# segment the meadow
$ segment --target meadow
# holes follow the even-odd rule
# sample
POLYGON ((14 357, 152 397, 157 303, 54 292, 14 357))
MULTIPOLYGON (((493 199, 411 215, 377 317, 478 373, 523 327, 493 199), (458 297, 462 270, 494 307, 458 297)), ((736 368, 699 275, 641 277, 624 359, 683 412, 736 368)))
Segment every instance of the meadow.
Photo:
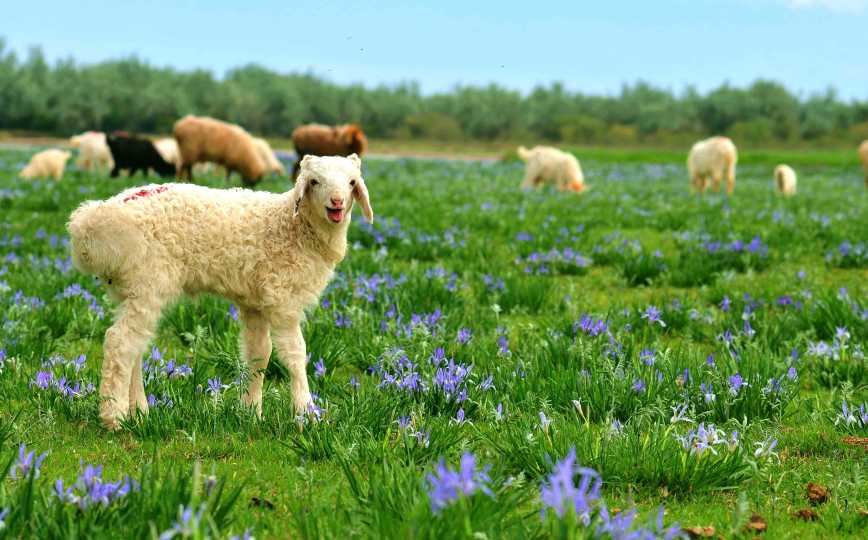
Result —
MULTIPOLYGON (((734 197, 691 195, 682 156, 669 162, 582 160, 590 190, 578 197, 547 190, 520 192, 521 163, 366 159, 365 175, 377 221, 369 226, 357 213, 350 229, 351 250, 304 328, 315 411, 305 419, 294 417, 288 376, 274 357, 268 367, 262 420, 240 405, 239 393, 250 372, 239 361, 237 311, 213 296, 183 301, 166 311, 145 367, 151 413, 109 433, 99 425, 97 391, 103 334, 110 325, 112 305, 99 282, 72 269, 65 226, 69 213, 83 200, 103 198, 144 182, 140 177, 115 180, 69 169, 62 183, 16 179, 28 154, 5 149, 0 160, 0 471, 0 537, 69 538, 639 538, 672 537, 856 538, 868 530, 868 199, 858 166, 805 158, 796 198, 776 197, 768 163, 741 165, 734 197)), ((287 191, 292 183, 270 178, 256 189, 287 191)), ((219 188, 228 184, 216 175, 198 181, 219 188)))

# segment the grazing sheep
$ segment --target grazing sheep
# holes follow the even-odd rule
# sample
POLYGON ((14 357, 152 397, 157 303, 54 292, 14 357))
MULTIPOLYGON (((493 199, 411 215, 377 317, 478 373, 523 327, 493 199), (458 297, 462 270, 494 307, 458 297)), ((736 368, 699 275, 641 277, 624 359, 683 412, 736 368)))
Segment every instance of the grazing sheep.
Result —
POLYGON ((179 169, 179 178, 193 181, 192 167, 197 163, 206 162, 214 162, 225 167, 228 176, 234 171, 239 172, 245 185, 252 185, 261 180, 266 171, 266 166, 260 156, 252 137, 241 127, 208 117, 199 117, 188 115, 176 122, 174 126, 174 135, 179 147, 181 158, 179 169))
POLYGON ((721 179, 725 177, 727 185, 726 189, 728 196, 733 193, 735 182, 735 171, 737 160, 737 151, 735 146, 729 138, 719 136, 703 140, 694 144, 690 151, 687 162, 688 169, 692 185, 701 195, 707 189, 709 176, 712 180, 714 191, 719 191, 721 179))
POLYGON ((865 174, 865 185, 868 189, 868 139, 862 142, 859 148, 859 154, 860 158, 865 174))
POLYGON ((329 126, 318 124, 308 124, 296 128, 291 135, 297 156, 297 160, 293 170, 293 178, 297 175, 301 161, 306 155, 329 156, 346 156, 354 153, 360 156, 367 150, 367 140, 360 126, 353 124, 349 124, 338 126, 329 126))
POLYGON ((575 156, 552 147, 542 146, 537 146, 529 150, 520 145, 517 150, 518 155, 526 164, 526 173, 521 185, 522 190, 539 186, 546 182, 552 182, 558 190, 569 190, 581 193, 585 188, 584 179, 580 164, 575 156))
POLYGON ((114 167, 113 159, 107 143, 107 139, 105 133, 93 131, 89 131, 72 137, 70 140, 71 147, 78 148, 78 157, 75 164, 81 169, 91 172, 108 171, 114 167))
POLYGON ((261 138, 254 138, 253 140, 261 159, 263 160, 269 173, 274 173, 285 176, 286 174, 286 170, 282 163, 277 158, 268 142, 261 138))
POLYGON ((142 379, 142 358, 159 320, 162 307, 184 294, 211 293, 221 295, 239 306, 243 329, 243 358, 251 367, 251 379, 243 400, 261 415, 263 373, 268 363, 274 340, 280 359, 292 376, 293 403, 297 412, 304 412, 312 402, 306 375, 306 350, 301 328, 305 308, 315 305, 338 263, 344 258, 354 198, 369 222, 374 219, 358 156, 342 157, 305 157, 295 188, 282 194, 236 189, 222 190, 187 184, 162 184, 129 189, 105 201, 87 201, 72 213, 68 226, 73 262, 80 271, 98 276, 120 303, 115 323, 106 331, 100 393, 103 399, 99 415, 109 429, 117 428, 120 419, 136 409, 148 412, 142 379))
POLYGON ((775 168, 774 172, 775 186, 778 193, 785 196, 795 195, 797 187, 797 176, 794 170, 789 165, 781 164, 775 168))
POLYGON ((177 167, 180 161, 180 152, 177 143, 174 138, 168 137, 156 140, 152 143, 161 156, 165 161, 174 165, 177 167))
POLYGON ((165 160, 155 146, 153 142, 148 139, 138 137, 121 132, 116 132, 106 138, 114 160, 114 166, 110 174, 112 178, 117 177, 121 169, 128 170, 131 177, 141 170, 146 178, 151 168, 161 177, 173 177, 177 171, 175 165, 165 160))
POLYGON ((67 151, 56 149, 50 149, 41 151, 32 156, 27 166, 24 167, 20 173, 20 177, 26 179, 49 177, 59 181, 62 178, 67 160, 71 157, 71 153, 67 151))

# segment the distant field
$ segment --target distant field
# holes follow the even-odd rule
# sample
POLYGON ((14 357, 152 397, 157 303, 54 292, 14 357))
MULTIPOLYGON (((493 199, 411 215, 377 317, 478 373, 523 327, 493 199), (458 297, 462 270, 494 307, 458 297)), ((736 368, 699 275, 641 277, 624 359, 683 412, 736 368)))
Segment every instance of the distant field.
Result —
MULTIPOLYGON (((235 309, 220 298, 189 299, 167 310, 147 362, 146 391, 153 397, 150 416, 133 419, 115 434, 99 427, 96 391, 104 335, 113 306, 98 283, 71 268, 64 229, 69 213, 83 200, 108 197, 144 179, 113 180, 72 170, 60 183, 16 179, 27 153, 0 150, 0 465, 10 464, 17 475, 0 483, 0 537, 154 537, 176 528, 176 538, 228 537, 249 530, 257 538, 586 538, 650 526, 664 507, 663 527, 712 527, 711 538, 753 538, 765 524, 764 538, 859 538, 868 527, 868 240, 868 196, 853 151, 752 153, 744 149, 734 197, 690 195, 683 163, 686 151, 578 149, 591 189, 581 196, 517 190, 523 171, 521 163, 369 159, 364 167, 377 222, 371 227, 357 214, 350 230, 351 251, 303 329, 311 357, 308 373, 322 413, 299 428, 292 414, 289 377, 275 360, 268 366, 262 421, 239 405, 240 381, 249 374, 239 363, 235 309), (800 171, 798 196, 785 200, 772 193, 771 165, 788 161, 800 171), (588 505, 568 489, 580 477, 560 463, 575 448, 576 463, 600 473, 602 487, 578 486, 588 505), (19 444, 46 456, 37 479, 19 466, 19 444), (463 476, 450 477, 466 452, 476 457, 463 476), (136 481, 97 491, 91 488, 127 475, 136 481), (87 464, 103 464, 102 475, 81 474, 87 464), (807 483, 820 485, 809 502, 807 483)), ((437 147, 447 155, 500 155, 505 147, 437 147)), ((415 154, 417 147, 373 140, 371 152, 415 154)), ((286 179, 269 179, 257 188, 279 192, 292 187, 286 179)), ((207 177, 202 183, 225 188, 223 178, 207 177)))

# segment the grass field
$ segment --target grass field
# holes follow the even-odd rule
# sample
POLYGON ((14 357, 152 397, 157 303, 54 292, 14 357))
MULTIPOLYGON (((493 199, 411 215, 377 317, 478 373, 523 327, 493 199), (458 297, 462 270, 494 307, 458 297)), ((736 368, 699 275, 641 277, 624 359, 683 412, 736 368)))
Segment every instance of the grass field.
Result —
MULTIPOLYGON (((521 164, 399 160, 367 160, 365 174, 377 220, 371 227, 358 214, 350 230, 351 251, 304 328, 310 354, 309 375, 319 410, 300 424, 293 415, 287 375, 275 360, 268 367, 262 421, 239 405, 239 386, 249 374, 239 363, 237 314, 227 302, 207 296, 168 308, 146 363, 151 412, 111 434, 99 427, 97 393, 102 339, 113 309, 101 285, 71 268, 64 227, 68 215, 82 200, 108 197, 142 178, 111 180, 73 170, 59 183, 16 179, 27 154, 5 151, 0 158, 0 464, 11 472, 0 484, 0 536, 45 538, 226 537, 247 533, 259 538, 626 538, 629 529, 663 537, 690 527, 693 534, 727 538, 858 538, 868 530, 868 237, 868 197, 856 161, 823 161, 822 153, 803 156, 798 196, 785 200, 773 195, 769 159, 741 166, 734 197, 690 195, 683 165, 596 155, 582 162, 591 189, 581 196, 519 191, 521 164)), ((258 189, 285 191, 291 183, 271 179, 258 189)), ((224 188, 216 176, 202 182, 224 188)))

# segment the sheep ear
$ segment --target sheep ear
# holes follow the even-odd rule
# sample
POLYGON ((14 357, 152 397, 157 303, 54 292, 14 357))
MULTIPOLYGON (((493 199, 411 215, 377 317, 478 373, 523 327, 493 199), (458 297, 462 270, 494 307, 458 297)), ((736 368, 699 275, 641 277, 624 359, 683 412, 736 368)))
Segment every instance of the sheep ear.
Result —
MULTIPOLYGON (((301 202, 306 192, 308 182, 306 174, 301 173, 297 178, 293 190, 292 189, 293 194, 292 198, 293 204, 293 217, 298 216, 301 202)), ((311 156, 306 156, 305 159, 306 159, 311 156)))
POLYGON ((359 156, 355 153, 348 155, 347 158, 351 161, 360 169, 361 169, 361 160, 359 156))
POLYGON ((307 166, 308 166, 313 162, 316 157, 316 156, 309 154, 303 157, 300 163, 302 167, 307 166))
MULTIPOLYGON (((364 181, 360 176, 353 191, 354 198, 361 205, 364 216, 369 223, 373 223, 374 217, 372 208, 370 203, 368 190, 364 181)), ((356 158, 358 160, 357 155, 356 158)))

